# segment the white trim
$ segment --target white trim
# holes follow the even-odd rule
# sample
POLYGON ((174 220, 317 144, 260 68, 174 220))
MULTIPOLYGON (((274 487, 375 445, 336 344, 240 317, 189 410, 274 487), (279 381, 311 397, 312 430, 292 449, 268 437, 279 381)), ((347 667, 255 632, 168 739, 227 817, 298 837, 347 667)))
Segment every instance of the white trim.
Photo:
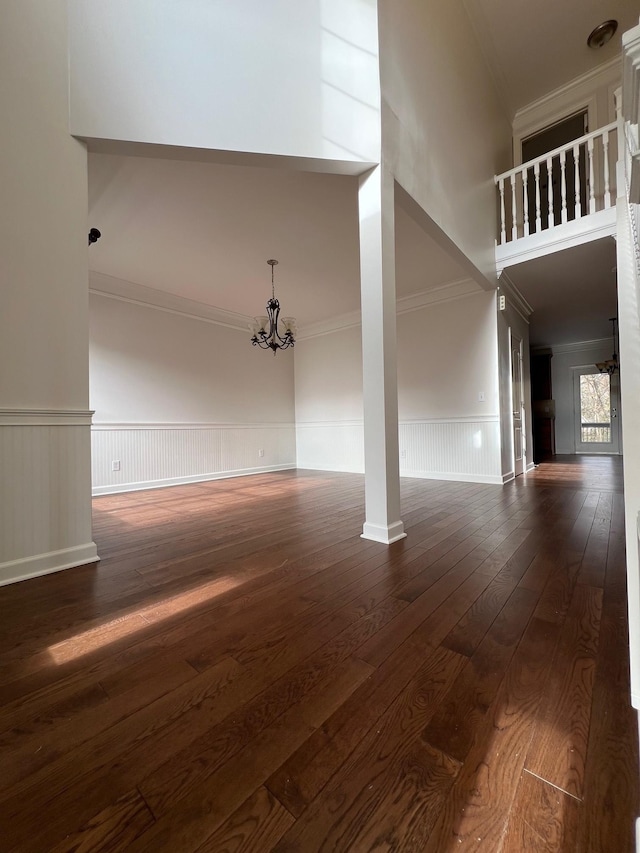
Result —
MULTIPOLYGON (((399 419, 398 425, 464 423, 500 423, 500 418, 498 414, 482 414, 480 415, 468 415, 452 417, 428 418, 406 419, 399 419)), ((363 426, 363 419, 358 420, 330 421, 300 422, 295 423, 296 428, 340 427, 347 426, 363 426)))
POLYGON ((534 462, 528 462, 526 468, 526 473, 528 473, 535 469, 536 466, 534 462))
POLYGON ((237 423, 217 422, 213 423, 199 422, 186 423, 178 422, 154 422, 150 423, 142 422, 119 423, 113 422, 93 422, 92 431, 151 430, 190 430, 229 429, 271 429, 294 428, 295 422, 277 422, 237 423))
POLYGON ((469 278, 464 278, 434 288, 430 290, 403 297, 397 300, 396 309, 396 314, 403 314, 422 309, 432 304, 453 301, 471 295, 484 292, 476 282, 469 278))
POLYGON ((613 344, 612 337, 607 338, 595 339, 595 340, 563 344, 551 345, 551 347, 553 354, 571 353, 589 350, 592 349, 599 349, 605 346, 611 347, 613 344))
POLYGON ((453 472, 430 472, 411 470, 402 468, 400 472, 401 478, 432 479, 437 480, 474 483, 493 485, 503 485, 503 477, 500 475, 481 475, 453 472))
POLYGON ((544 345, 531 348, 532 353, 541 352, 547 353, 550 351, 554 354, 568 353, 577 352, 594 348, 599 348, 608 343, 609 347, 612 343, 612 338, 604 338, 577 342, 544 345))
POLYGON ((621 58, 619 54, 607 62, 566 83, 525 106, 516 112, 513 122, 514 138, 514 160, 521 157, 521 144, 522 139, 584 108, 588 111, 590 125, 602 124, 601 117, 597 115, 597 100, 594 93, 597 88, 606 86, 621 79, 621 58))
POLYGON ((361 538, 385 544, 391 544, 408 536, 404 531, 404 526, 401 520, 389 525, 379 525, 367 522, 364 523, 361 538))
POLYGON ((0 586, 6 585, 28 579, 95 562, 99 560, 95 543, 92 542, 53 552, 45 553, 0 564, 0 586))
POLYGON ((298 329, 296 337, 296 343, 300 341, 335 333, 351 328, 360 327, 361 323, 361 311, 352 311, 327 320, 317 322, 298 329))
POLYGON ((498 275, 502 275, 507 267, 608 236, 615 236, 617 229, 617 221, 616 206, 608 208, 527 236, 502 244, 496 244, 495 255, 498 275))
POLYGON ((44 409, 16 409, 0 408, 0 426, 68 426, 91 425, 94 412, 90 410, 66 410, 44 409))
POLYGON ((296 465, 285 464, 279 465, 251 468, 172 478, 142 482, 119 484, 94 488, 91 493, 94 497, 105 495, 175 486, 244 476, 296 469, 296 465))
MULTIPOLYGON (((430 290, 408 295, 397 300, 395 313, 399 315, 423 309, 429 305, 457 300, 483 291, 476 282, 469 278, 462 278, 434 288, 430 290)), ((341 331, 350 328, 359 327, 361 323, 361 311, 354 311, 323 321, 305 326, 298 330, 296 341, 301 341, 341 331)))
POLYGON ((512 470, 504 474, 503 473, 501 480, 503 485, 514 480, 515 480, 515 472, 512 470))
POLYGON ((89 292, 97 296, 113 299, 185 317, 226 327, 249 334, 249 324, 253 321, 252 317, 232 312, 180 296, 97 272, 91 270, 89 292))

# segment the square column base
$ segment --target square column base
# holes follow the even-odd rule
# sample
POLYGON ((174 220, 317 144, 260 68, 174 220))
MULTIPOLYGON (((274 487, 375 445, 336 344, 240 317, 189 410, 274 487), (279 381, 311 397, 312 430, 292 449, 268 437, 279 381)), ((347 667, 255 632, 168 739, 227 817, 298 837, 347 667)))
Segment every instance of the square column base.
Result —
POLYGON ((398 521, 391 525, 387 526, 374 524, 366 522, 363 526, 362 538, 386 544, 391 544, 406 537, 402 521, 398 521))

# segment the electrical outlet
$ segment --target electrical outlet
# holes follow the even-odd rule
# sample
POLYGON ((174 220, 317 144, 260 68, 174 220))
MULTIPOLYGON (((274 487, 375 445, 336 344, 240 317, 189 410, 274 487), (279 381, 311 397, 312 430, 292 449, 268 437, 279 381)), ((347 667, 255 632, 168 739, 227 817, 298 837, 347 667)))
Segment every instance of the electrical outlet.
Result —
POLYGON ((264 457, 264 451, 263 449, 259 449, 258 453, 259 457, 264 457))
POLYGON ((478 394, 478 402, 485 402, 485 392, 483 391, 479 391, 478 394))
POLYGON ((404 449, 403 448, 400 452, 400 458, 406 458, 406 450, 404 449))
POLYGON ((116 472, 121 470, 120 469, 120 460, 113 460, 112 463, 112 471, 116 472))

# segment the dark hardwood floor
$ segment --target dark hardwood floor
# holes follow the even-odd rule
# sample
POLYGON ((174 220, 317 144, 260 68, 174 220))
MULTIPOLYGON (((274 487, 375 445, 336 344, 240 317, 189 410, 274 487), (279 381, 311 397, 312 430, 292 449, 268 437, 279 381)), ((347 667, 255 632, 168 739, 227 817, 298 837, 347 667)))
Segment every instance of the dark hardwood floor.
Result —
POLYGON ((94 525, 102 562, 0 589, 0 849, 1 853, 289 851, 386 851, 519 853, 547 851, 631 853, 638 806, 637 718, 630 708, 621 465, 614 458, 564 457, 504 487, 403 479, 403 516, 408 538, 389 547, 362 540, 363 477, 298 471, 104 497, 94 501, 94 525))

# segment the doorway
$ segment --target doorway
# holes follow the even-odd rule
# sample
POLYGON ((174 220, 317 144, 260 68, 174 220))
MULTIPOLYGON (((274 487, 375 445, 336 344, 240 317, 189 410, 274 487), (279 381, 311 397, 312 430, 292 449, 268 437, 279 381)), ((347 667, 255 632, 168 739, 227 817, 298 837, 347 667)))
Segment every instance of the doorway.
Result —
POLYGON ((618 415, 619 405, 619 374, 600 373, 595 367, 582 367, 574 370, 574 413, 575 447, 576 453, 618 454, 620 450, 619 419, 618 415))
POLYGON ((515 477, 521 474, 525 471, 526 446, 524 408, 523 373, 523 341, 511 332, 510 336, 511 340, 511 381, 514 466, 515 477))
MULTIPOLYGON (((522 162, 525 163, 578 139, 588 132, 588 114, 586 108, 537 133, 522 140, 522 162)), ((562 220, 561 165, 560 156, 556 155, 552 160, 550 171, 546 162, 540 163, 539 188, 541 231, 551 226, 549 209, 551 205, 553 216, 553 224, 558 225, 562 220)), ((565 171, 566 205, 567 222, 575 219, 577 211, 575 183, 575 158, 572 150, 566 153, 565 171)), ((586 145, 581 145, 579 151, 578 177, 580 209, 583 215, 587 209, 588 189, 586 145)), ((536 233, 536 190, 534 168, 529 168, 527 179, 527 187, 530 233, 536 233)))

